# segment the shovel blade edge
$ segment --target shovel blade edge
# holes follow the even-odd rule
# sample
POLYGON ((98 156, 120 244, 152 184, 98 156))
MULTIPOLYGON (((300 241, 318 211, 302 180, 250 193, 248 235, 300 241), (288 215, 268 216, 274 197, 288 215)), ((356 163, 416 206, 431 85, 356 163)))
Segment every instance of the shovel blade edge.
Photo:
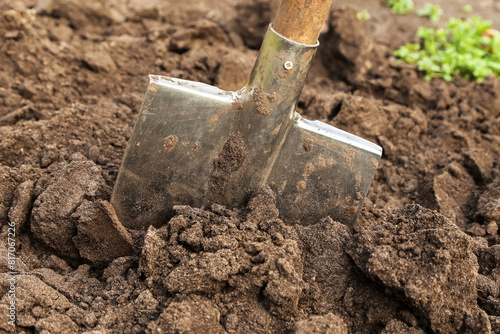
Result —
POLYGON ((368 141, 339 129, 318 121, 309 121, 297 115, 296 121, 290 132, 267 182, 276 194, 277 206, 280 211, 281 218, 289 224, 298 223, 302 225, 308 225, 314 223, 327 216, 348 226, 352 229, 372 181, 382 154, 382 148, 368 141))

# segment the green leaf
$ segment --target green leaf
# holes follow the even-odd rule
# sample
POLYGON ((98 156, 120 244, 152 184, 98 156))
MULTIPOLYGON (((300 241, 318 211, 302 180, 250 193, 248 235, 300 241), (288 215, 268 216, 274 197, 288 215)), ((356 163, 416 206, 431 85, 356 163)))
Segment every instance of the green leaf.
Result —
POLYGON ((364 10, 360 12, 357 12, 356 16, 359 21, 364 22, 370 19, 371 17, 371 16, 367 10, 364 10))
MULTIPOLYGON (((475 17, 466 20, 451 18, 444 28, 418 28, 417 35, 420 41, 414 44, 408 43, 393 53, 401 61, 417 64, 417 68, 425 73, 426 80, 436 77, 440 77, 447 81, 451 80, 455 76, 462 76, 467 79, 474 78, 480 82, 490 75, 500 77, 500 34, 491 29, 491 21, 485 20, 480 17, 475 17)), ((425 13, 430 15, 432 9, 432 5, 424 7, 425 13)), ((424 15, 421 11, 418 15, 424 15)))
POLYGON ((420 16, 425 16, 429 17, 431 22, 434 23, 440 22, 439 21, 443 13, 443 11, 440 6, 431 4, 432 3, 426 3, 423 9, 417 11, 417 15, 420 16))
POLYGON ((462 8, 462 12, 467 14, 468 13, 472 12, 473 9, 471 5, 468 4, 468 5, 463 6, 462 8))
POLYGON ((413 0, 387 0, 387 5, 392 8, 391 9, 392 13, 399 14, 406 14, 412 11, 414 7, 414 3, 413 0))

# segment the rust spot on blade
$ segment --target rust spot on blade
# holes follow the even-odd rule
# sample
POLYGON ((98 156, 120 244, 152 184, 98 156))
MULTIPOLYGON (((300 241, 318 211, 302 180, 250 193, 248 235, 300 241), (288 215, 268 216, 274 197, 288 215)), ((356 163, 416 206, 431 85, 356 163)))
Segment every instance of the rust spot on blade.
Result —
POLYGON ((225 106, 220 110, 219 114, 222 115, 223 115, 227 114, 228 110, 229 109, 225 106))
POLYGON ((171 151, 176 145, 178 141, 178 137, 177 137, 173 135, 169 135, 169 136, 165 138, 164 146, 167 151, 171 151))

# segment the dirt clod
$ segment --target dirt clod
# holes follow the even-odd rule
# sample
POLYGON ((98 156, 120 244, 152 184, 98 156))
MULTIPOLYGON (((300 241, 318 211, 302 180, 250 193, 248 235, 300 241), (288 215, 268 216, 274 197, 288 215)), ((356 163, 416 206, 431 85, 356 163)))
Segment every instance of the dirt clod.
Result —
POLYGON ((426 333, 419 328, 416 328, 407 326, 404 322, 396 320, 391 320, 383 330, 380 334, 423 334, 426 333))
POLYGON ((170 334, 181 333, 197 333, 201 332, 211 334, 215 334, 223 332, 223 328, 220 322, 220 314, 216 306, 209 300, 195 295, 178 302, 174 301, 165 309, 157 320, 148 326, 148 330, 154 333, 159 332, 170 334))
POLYGON ((258 49, 269 24, 272 20, 279 6, 279 1, 273 0, 272 1, 266 0, 259 0, 248 3, 246 2, 239 3, 236 7, 237 15, 235 16, 234 23, 232 24, 247 46, 253 49, 258 49))
POLYGON ((36 11, 32 9, 25 10, 23 9, 9 9, 5 11, 0 15, 0 22, 3 26, 9 30, 29 30, 35 20, 36 15, 36 11))
POLYGON ((82 257, 89 260, 96 265, 105 265, 111 263, 114 259, 133 254, 133 243, 131 238, 127 231, 121 224, 113 208, 109 202, 105 201, 92 202, 84 200, 72 216, 77 222, 78 234, 72 239, 82 257), (96 243, 101 246, 96 248, 96 243))
POLYGON ((347 334, 348 332, 347 327, 344 323, 341 318, 329 312, 326 316, 312 316, 308 319, 296 323, 295 328, 295 334, 306 334, 310 333, 325 334, 347 334))
POLYGON ((488 188, 479 199, 478 206, 478 215, 482 217, 489 222, 500 222, 500 176, 495 181, 490 184, 488 188))
POLYGON ((178 141, 178 137, 173 135, 170 135, 165 138, 164 146, 167 151, 171 151, 176 145, 178 141))
POLYGON ((312 151, 312 150, 314 146, 314 142, 310 139, 305 139, 303 143, 303 147, 306 152, 308 152, 312 151))
POLYGON ((28 201, 30 185, 33 179, 39 174, 39 170, 26 166, 21 166, 21 168, 12 168, 5 166, 0 166, 0 225, 6 224, 10 218, 9 217, 9 213, 13 219, 20 219, 19 221, 22 226, 23 222, 23 216, 29 212, 25 212, 26 205, 31 205, 31 203, 27 204, 28 201))
POLYGON ((91 69, 98 72, 102 71, 107 72, 112 72, 116 71, 116 65, 110 55, 106 51, 102 50, 96 51, 90 51, 85 53, 83 60, 86 65, 91 69))
POLYGON ((237 136, 239 135, 231 135, 225 143, 214 164, 214 168, 208 184, 208 201, 212 203, 217 203, 222 201, 226 195, 231 177, 231 174, 239 170, 246 159, 247 155, 242 139, 237 136))
POLYGON ((270 115, 273 111, 272 107, 271 106, 270 101, 274 101, 276 98, 276 93, 271 94, 264 92, 262 87, 260 86, 255 88, 253 93, 253 97, 255 108, 259 114, 266 116, 270 115))
MULTIPOLYGON (((425 315, 431 329, 438 333, 458 332, 463 327, 468 329, 467 315, 488 319, 486 315, 476 304, 476 275, 478 267, 477 259, 471 251, 471 240, 452 223, 441 215, 416 205, 406 205, 403 209, 397 210, 379 225, 361 230, 349 248, 349 253, 363 272, 370 277, 380 282, 394 294, 407 300, 413 307, 422 311, 425 315)), ((481 330, 487 331, 489 324, 485 319, 483 326, 474 322, 475 326, 482 326, 481 330)))
POLYGON ((152 94, 156 94, 157 90, 157 84, 155 83, 151 83, 148 88, 148 92, 152 94))
POLYGON ((19 232, 24 229, 33 201, 33 197, 35 181, 29 180, 20 184, 15 190, 13 199, 11 207, 8 214, 9 222, 14 222, 19 232))
POLYGON ((356 19, 356 10, 351 7, 341 7, 331 12, 329 19, 329 29, 323 38, 334 41, 334 43, 328 43, 326 47, 320 49, 321 54, 324 58, 325 63, 333 75, 339 76, 351 83, 357 83, 372 65, 369 60, 369 54, 373 47, 373 42, 366 35, 364 31, 362 22, 356 19))
POLYGON ((177 211, 179 215, 171 219, 166 226, 158 230, 150 228, 145 240, 140 267, 140 271, 144 273, 148 282, 152 287, 157 284, 171 294, 186 301, 173 305, 171 311, 167 309, 159 321, 165 327, 175 326, 173 321, 185 317, 186 326, 197 326, 197 318, 189 318, 187 314, 175 316, 177 309, 205 308, 212 320, 220 317, 240 317, 246 321, 234 325, 244 326, 251 331, 261 332, 265 329, 259 319, 261 312, 272 321, 273 327, 281 323, 289 314, 297 311, 298 301, 303 287, 301 262, 295 234, 292 228, 284 225, 277 217, 274 197, 268 187, 257 193, 250 203, 246 218, 216 207, 212 212, 186 207, 178 207, 177 211), (224 301, 216 306, 210 302, 191 298, 197 295, 202 296, 220 296, 216 298, 224 301), (258 294, 266 299, 263 304, 255 304, 258 294))
POLYGON ((101 174, 101 169, 92 162, 88 161, 74 161, 60 169, 49 181, 45 189, 36 200, 33 205, 31 220, 31 230, 34 235, 56 251, 62 256, 74 258, 78 258, 79 254, 77 249, 74 244, 72 238, 76 235, 77 231, 75 222, 71 215, 82 203, 86 199, 96 199, 109 197, 110 190, 101 174))
POLYGON ((457 164, 452 164, 447 171, 442 174, 434 177, 433 188, 435 199, 437 206, 444 215, 460 226, 464 226, 466 217, 464 212, 466 207, 470 200, 470 192, 475 186, 473 178, 469 175, 463 167, 457 164), (466 188, 469 192, 465 191, 466 188))
POLYGON ((220 89, 231 91, 235 91, 244 87, 252 69, 257 55, 251 52, 243 52, 236 50, 229 53, 221 59, 221 64, 217 73, 216 84, 220 89))

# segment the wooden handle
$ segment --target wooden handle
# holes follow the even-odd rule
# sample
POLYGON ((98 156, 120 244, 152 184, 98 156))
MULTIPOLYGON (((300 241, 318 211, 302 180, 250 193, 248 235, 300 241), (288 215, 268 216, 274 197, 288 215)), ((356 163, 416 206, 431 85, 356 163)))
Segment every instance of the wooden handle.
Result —
POLYGON ((281 5, 277 13, 273 26, 276 31, 283 36, 296 42, 311 45, 316 43, 322 28, 325 19, 328 13, 332 0, 283 0, 281 5))

